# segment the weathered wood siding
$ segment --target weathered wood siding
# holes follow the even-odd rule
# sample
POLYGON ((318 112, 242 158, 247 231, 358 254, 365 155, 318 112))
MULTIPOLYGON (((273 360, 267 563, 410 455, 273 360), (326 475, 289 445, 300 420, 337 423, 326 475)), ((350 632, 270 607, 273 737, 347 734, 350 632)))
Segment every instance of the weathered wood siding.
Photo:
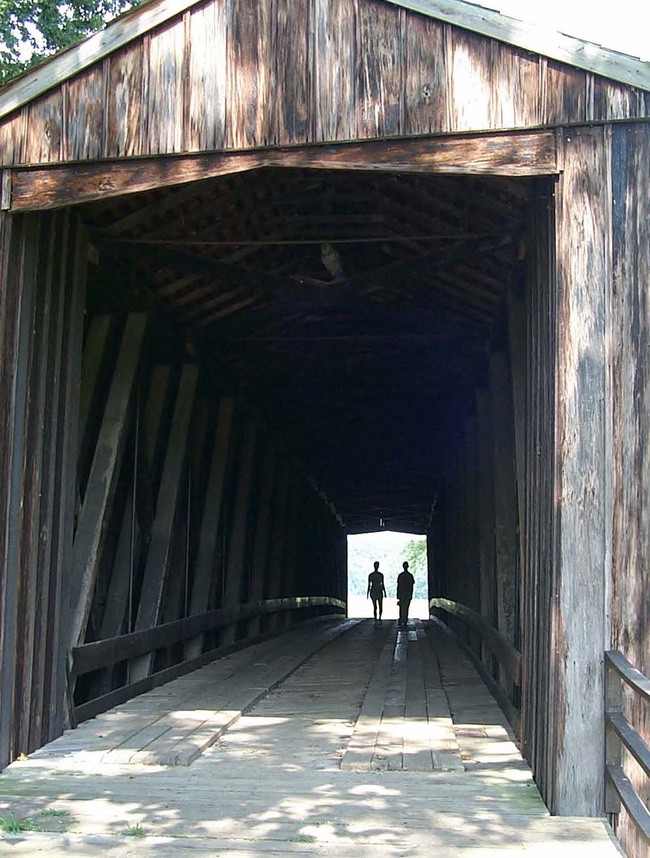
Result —
POLYGON ((7 116, 0 124, 0 164, 42 163, 338 141, 367 138, 517 128, 630 118, 649 114, 645 94, 615 82, 377 0, 216 0, 197 4, 7 116))
MULTIPOLYGON (((612 129, 611 149, 613 294, 611 311, 612 361, 611 389, 613 422, 612 445, 612 510, 611 647, 622 651, 635 666, 650 677, 650 420, 650 243, 649 239, 650 207, 650 126, 621 125, 612 129)), ((617 831, 630 858, 639 858, 647 854, 647 842, 633 829, 623 810, 617 831)), ((641 701, 627 698, 626 717, 650 744, 650 709, 641 701)), ((650 785, 632 759, 627 759, 626 770, 640 793, 650 805, 650 785)))
POLYGON ((3 403, 0 430, 0 753, 0 767, 20 753, 28 753, 61 733, 65 715, 65 642, 61 637, 68 625, 68 580, 74 515, 80 351, 87 247, 85 234, 67 211, 52 215, 0 216, 3 253, 0 271, 0 399, 3 403))
POLYGON ((526 377, 524 474, 519 486, 524 501, 522 527, 523 538, 521 592, 523 679, 522 686, 522 750, 531 767, 545 800, 552 806, 554 793, 554 710, 552 706, 554 674, 554 597, 557 572, 556 454, 555 415, 557 324, 556 278, 554 260, 554 205, 552 190, 547 183, 537 181, 533 189, 526 243, 525 270, 526 298, 526 345, 523 361, 526 377))

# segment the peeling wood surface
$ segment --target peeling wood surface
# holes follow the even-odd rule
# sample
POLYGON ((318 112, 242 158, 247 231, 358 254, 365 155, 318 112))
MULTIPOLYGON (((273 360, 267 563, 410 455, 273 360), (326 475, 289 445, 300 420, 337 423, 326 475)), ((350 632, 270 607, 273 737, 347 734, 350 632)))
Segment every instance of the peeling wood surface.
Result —
POLYGON ((556 741, 558 749, 554 811, 595 814, 603 806, 603 758, 594 750, 602 747, 604 710, 603 667, 607 645, 605 623, 605 564, 608 527, 605 511, 606 496, 605 411, 607 304, 606 291, 611 285, 611 247, 602 237, 611 234, 607 143, 603 129, 595 128, 565 135, 564 171, 558 188, 557 243, 559 305, 558 382, 558 432, 561 479, 559 487, 559 576, 556 607, 556 741))
MULTIPOLYGON (((613 129, 611 166, 613 243, 612 248, 613 285, 612 316, 612 406, 613 420, 612 515, 613 519, 611 589, 611 647, 622 651, 629 661, 646 676, 650 676, 650 649, 648 642, 650 615, 650 458, 648 431, 650 424, 650 376, 648 372, 648 352, 650 345, 650 295, 647 286, 650 276, 650 254, 648 236, 650 217, 650 135, 646 127, 622 126, 613 129)), ((650 744, 650 707, 636 694, 626 693, 624 697, 624 711, 628 720, 646 742, 650 744)), ((629 855, 643 855, 648 845, 623 812, 619 818, 618 833, 629 855)), ((628 759, 625 764, 626 774, 649 805, 648 778, 628 759)))
POLYGON ((286 0, 216 0, 196 5, 168 0, 121 18, 96 38, 112 48, 99 51, 96 62, 46 92, 38 90, 44 76, 66 66, 84 45, 72 49, 9 87, 0 99, 0 165, 39 164, 215 150, 248 149, 287 143, 306 144, 446 132, 483 131, 647 116, 645 103, 630 86, 514 46, 473 32, 463 13, 458 28, 442 10, 431 10, 432 16, 378 0, 302 0, 288 5, 286 0), (118 32, 133 29, 133 42, 121 42, 118 32), (138 21, 147 19, 151 27, 140 27, 138 21))
POLYGON ((485 135, 467 135, 386 141, 372 141, 328 146, 267 149, 249 153, 244 152, 97 163, 73 166, 12 169, 11 210, 45 209, 111 197, 269 167, 400 172, 432 172, 453 175, 492 175, 522 177, 554 174, 559 170, 555 132, 539 130, 485 135))

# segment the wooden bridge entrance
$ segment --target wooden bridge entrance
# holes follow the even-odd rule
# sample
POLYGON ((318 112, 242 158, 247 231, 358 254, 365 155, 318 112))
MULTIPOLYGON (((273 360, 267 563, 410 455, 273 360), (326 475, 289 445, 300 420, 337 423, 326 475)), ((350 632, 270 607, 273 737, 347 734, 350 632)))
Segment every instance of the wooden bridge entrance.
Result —
POLYGON ((95 856, 100 851, 116 856, 226 855, 231 856, 397 856, 431 854, 456 857, 510 855, 606 858, 620 854, 605 821, 550 817, 500 710, 465 657, 436 624, 415 621, 405 633, 386 620, 378 630, 369 622, 324 620, 229 656, 85 723, 0 775, 0 816, 12 813, 39 829, 0 839, 0 852, 14 855, 95 856))
MULTIPOLYGON (((346 534, 389 527, 428 536, 428 596, 437 617, 459 636, 506 711, 541 795, 553 814, 600 816, 608 809, 630 855, 645 857, 646 843, 605 781, 636 787, 639 806, 648 801, 647 751, 625 724, 650 741, 650 719, 644 694, 619 694, 605 723, 605 651, 619 650, 642 672, 650 674, 650 492, 648 343, 650 339, 650 72, 646 63, 562 36, 548 39, 516 22, 458 0, 149 0, 86 42, 25 73, 0 92, 0 762, 3 768, 89 719, 306 620, 345 617, 346 534), (620 753, 621 735, 634 750, 620 753)), ((361 732, 349 746, 364 757, 361 732)))

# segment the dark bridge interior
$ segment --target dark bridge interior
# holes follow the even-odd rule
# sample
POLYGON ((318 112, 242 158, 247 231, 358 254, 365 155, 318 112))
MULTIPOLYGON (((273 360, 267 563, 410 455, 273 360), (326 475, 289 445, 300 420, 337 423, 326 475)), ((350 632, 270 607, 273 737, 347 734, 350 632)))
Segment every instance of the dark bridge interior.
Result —
POLYGON ((92 229, 91 241, 97 251, 89 273, 88 320, 97 312, 152 311, 159 358, 169 354, 198 363, 218 393, 234 396, 303 467, 337 511, 348 532, 385 528, 429 533, 443 483, 476 408, 476 391, 490 385, 489 354, 508 349, 507 292, 521 288, 527 211, 536 186, 527 180, 366 172, 264 169, 94 204, 84 209, 83 219, 92 229))

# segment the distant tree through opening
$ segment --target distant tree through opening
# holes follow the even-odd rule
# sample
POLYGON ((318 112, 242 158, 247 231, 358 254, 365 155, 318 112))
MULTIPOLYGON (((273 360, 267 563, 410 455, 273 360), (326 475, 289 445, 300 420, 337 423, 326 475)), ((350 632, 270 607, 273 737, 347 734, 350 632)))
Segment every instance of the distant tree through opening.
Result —
POLYGON ((388 531, 348 536, 348 617, 372 617, 372 601, 366 597, 369 573, 373 571, 374 562, 379 561, 379 569, 384 575, 387 596, 384 600, 383 620, 397 620, 398 608, 396 600, 396 582, 404 560, 408 562, 416 581, 414 596, 409 613, 410 618, 427 618, 429 614, 427 586, 427 548, 425 536, 388 531))

